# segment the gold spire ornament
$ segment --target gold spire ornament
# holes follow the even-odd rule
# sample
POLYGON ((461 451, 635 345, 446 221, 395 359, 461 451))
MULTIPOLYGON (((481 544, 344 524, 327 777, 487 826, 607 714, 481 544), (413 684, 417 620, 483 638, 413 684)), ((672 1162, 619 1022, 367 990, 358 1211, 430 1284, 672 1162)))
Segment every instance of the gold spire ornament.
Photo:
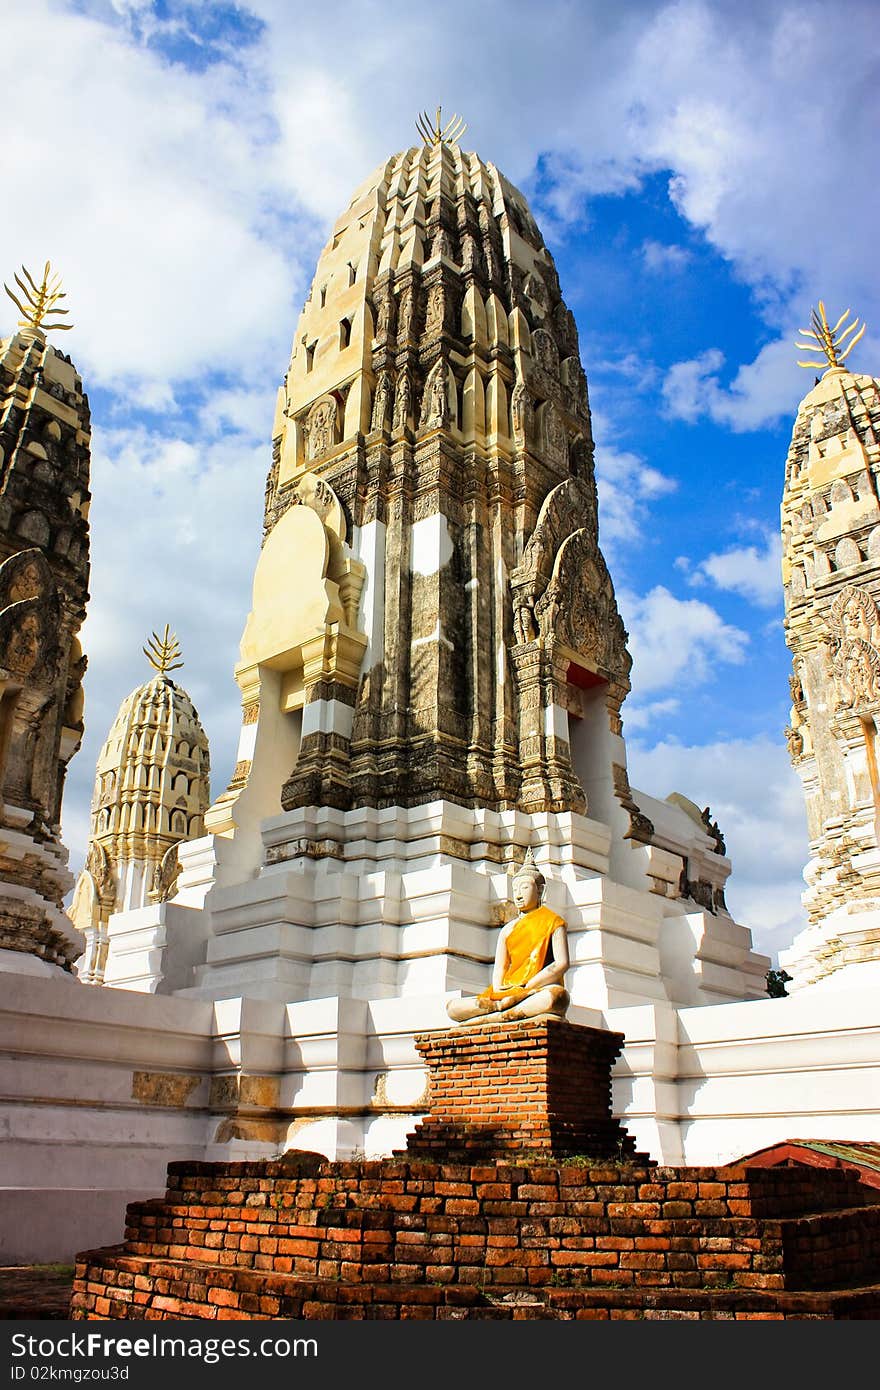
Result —
POLYGON ((811 309, 811 328, 798 330, 805 337, 811 338, 814 342, 796 342, 794 346, 816 353, 816 343, 825 356, 825 361, 798 361, 797 366, 805 368, 830 368, 841 367, 850 351, 866 332, 866 323, 856 332, 859 322, 858 317, 844 328, 844 324, 851 314, 848 308, 833 327, 828 325, 824 303, 820 299, 817 312, 811 309))
POLYGON ((153 668, 157 671, 160 676, 164 676, 170 671, 181 668, 184 664, 182 660, 177 660, 182 654, 176 635, 170 632, 169 624, 165 623, 164 635, 160 638, 154 631, 150 640, 142 650, 153 668))
POLYGON ((433 125, 427 112, 422 112, 416 121, 416 127, 426 147, 438 147, 442 144, 456 145, 467 129, 466 123, 456 114, 448 121, 444 128, 441 123, 441 115, 442 109, 439 105, 436 109, 436 115, 433 125))
POLYGON ((14 278, 24 298, 24 304, 4 282, 6 293, 23 316, 18 322, 20 327, 44 334, 55 329, 68 332, 74 324, 47 321, 51 319, 69 314, 69 309, 58 307, 60 301, 67 296, 61 289, 61 277, 57 273, 53 278, 51 263, 47 261, 44 267, 42 282, 38 285, 25 267, 21 267, 25 280, 15 273, 14 278))

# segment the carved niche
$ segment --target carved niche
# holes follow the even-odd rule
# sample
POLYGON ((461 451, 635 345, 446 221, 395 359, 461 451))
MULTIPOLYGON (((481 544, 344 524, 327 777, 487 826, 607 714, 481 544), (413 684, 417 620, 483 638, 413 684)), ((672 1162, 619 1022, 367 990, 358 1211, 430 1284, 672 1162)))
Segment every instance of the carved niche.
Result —
POLYGON ((412 382, 409 369, 405 368, 398 376, 396 386, 393 411, 393 430, 402 430, 408 427, 412 414, 412 382))
POLYGON ((559 369, 559 356, 557 347, 550 333, 543 329, 537 329, 532 332, 531 339, 531 352, 533 358, 547 374, 557 377, 559 369))
POLYGON ((832 604, 829 622, 830 636, 830 664, 835 680, 839 705, 856 711, 876 709, 880 702, 880 615, 876 601, 867 590, 846 584, 832 604))
POLYGON ((371 420, 371 430, 375 431, 385 428, 391 406, 392 398, 392 387, 391 376, 387 369, 382 369, 379 374, 373 404, 371 420))
POLYGON ((336 399, 331 396, 324 396, 314 404, 309 412, 306 423, 307 455, 308 459, 316 459, 334 446, 339 440, 339 408, 336 399))
POLYGON ((440 358, 430 370, 424 384, 420 422, 420 428, 437 427, 445 426, 449 419, 449 393, 448 370, 444 361, 440 358))
POLYGON ((8 558, 0 567, 0 787, 4 799, 39 807, 44 816, 52 817, 59 771, 57 764, 58 703, 66 688, 66 680, 62 680, 59 638, 61 608, 50 566, 40 551, 33 548, 8 558))

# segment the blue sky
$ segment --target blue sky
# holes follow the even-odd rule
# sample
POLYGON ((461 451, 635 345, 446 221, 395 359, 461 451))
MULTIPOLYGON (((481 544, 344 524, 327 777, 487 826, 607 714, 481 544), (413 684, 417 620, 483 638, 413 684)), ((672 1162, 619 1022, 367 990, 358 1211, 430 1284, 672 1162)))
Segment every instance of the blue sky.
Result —
POLYGON ((0 164, 15 210, 0 226, 0 279, 50 257, 63 273, 76 328, 64 344, 83 374, 93 411, 92 601, 83 639, 88 656, 86 740, 69 776, 63 826, 75 871, 83 862, 94 761, 121 699, 147 675, 140 646, 166 620, 179 632, 187 663, 182 674, 211 739, 214 794, 224 788, 234 762, 239 703, 232 675, 257 552, 274 398, 320 245, 354 189, 386 156, 415 141, 414 116, 440 102, 470 123, 463 143, 498 165, 526 194, 557 262, 564 295, 578 322, 597 442, 601 538, 632 640, 635 689, 624 710, 632 782, 659 797, 677 789, 714 810, 735 863, 727 901, 771 953, 800 926, 800 875, 807 851, 801 793, 785 754, 789 662, 782 635, 777 531, 785 454, 797 405, 813 377, 797 369, 792 339, 820 295, 837 314, 850 304, 870 325, 852 365, 869 372, 880 359, 873 237, 877 208, 873 187, 880 59, 876 4, 850 0, 828 5, 636 0, 615 8, 590 0, 483 0, 462 13, 417 0, 320 4, 34 0, 3 18, 10 71, 4 106, 28 115, 6 135, 0 164))

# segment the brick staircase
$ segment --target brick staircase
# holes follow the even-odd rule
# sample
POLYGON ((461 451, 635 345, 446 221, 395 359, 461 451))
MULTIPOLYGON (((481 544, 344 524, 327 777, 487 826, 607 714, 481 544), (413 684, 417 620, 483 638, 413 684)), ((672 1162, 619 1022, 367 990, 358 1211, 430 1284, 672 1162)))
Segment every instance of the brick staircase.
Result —
POLYGON ((71 1307, 72 1318, 197 1319, 849 1319, 880 1317, 880 1190, 862 1183, 852 1169, 809 1167, 658 1168, 641 1155, 611 1112, 610 1070, 623 1036, 551 1019, 418 1036, 416 1044, 429 1066, 431 1109, 401 1156, 377 1161, 335 1162, 295 1150, 273 1163, 171 1164, 165 1198, 129 1206, 125 1244, 78 1256, 71 1307))
POLYGON ((438 1164, 418 1159, 331 1163, 316 1155, 299 1154, 277 1164, 171 1164, 166 1198, 130 1206, 125 1244, 79 1256, 71 1308, 73 1318, 489 1318, 872 1318, 880 1315, 880 1203, 848 1173, 814 1169, 668 1168, 571 1162, 545 1163, 438 1164))

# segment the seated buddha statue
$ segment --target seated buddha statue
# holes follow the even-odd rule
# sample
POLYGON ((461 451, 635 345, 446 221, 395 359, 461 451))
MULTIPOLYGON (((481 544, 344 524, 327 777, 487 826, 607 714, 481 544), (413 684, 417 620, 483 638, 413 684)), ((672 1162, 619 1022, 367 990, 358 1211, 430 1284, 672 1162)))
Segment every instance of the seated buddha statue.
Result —
POLYGON ((565 920, 540 903, 546 883, 529 850, 523 865, 513 879, 513 898, 520 915, 502 928, 497 942, 491 986, 476 997, 467 997, 447 1003, 447 1014, 455 1023, 502 1021, 531 1018, 548 1014, 563 1017, 568 1006, 569 996, 562 983, 569 964, 565 920))

